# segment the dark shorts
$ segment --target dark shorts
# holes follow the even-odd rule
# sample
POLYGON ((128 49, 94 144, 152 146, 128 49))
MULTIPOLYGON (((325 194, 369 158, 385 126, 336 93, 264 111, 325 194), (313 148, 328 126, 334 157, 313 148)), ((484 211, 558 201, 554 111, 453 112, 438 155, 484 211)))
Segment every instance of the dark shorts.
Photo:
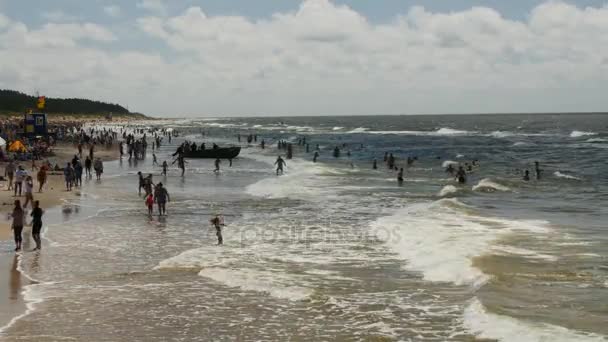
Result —
POLYGON ((41 233, 42 223, 43 222, 34 222, 32 228, 32 235, 39 235, 41 233))

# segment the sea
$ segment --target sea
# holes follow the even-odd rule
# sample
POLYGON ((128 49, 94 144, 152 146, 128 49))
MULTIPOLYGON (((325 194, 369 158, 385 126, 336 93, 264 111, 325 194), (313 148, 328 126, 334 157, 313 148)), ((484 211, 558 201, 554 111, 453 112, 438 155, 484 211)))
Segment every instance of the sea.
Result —
MULTIPOLYGON (((171 128, 181 134, 155 151, 158 160, 172 162, 176 148, 182 141, 243 147, 231 164, 223 159, 220 173, 214 173, 213 160, 188 159, 185 177, 173 166, 165 178, 153 163, 150 147, 146 160, 108 162, 101 181, 90 180, 60 207, 46 210, 43 251, 22 253, 18 267, 31 282, 22 289, 28 310, 1 329, 0 341, 549 341, 608 341, 608 114, 520 114, 516 115, 488 115, 219 118, 159 120, 136 123, 140 129, 171 128), (148 217, 143 198, 138 196, 138 170, 167 186, 171 200, 166 217, 148 217), (445 170, 448 164, 470 164, 477 161, 465 184, 459 184, 445 170), (282 140, 293 144, 293 159, 286 159, 285 174, 276 176, 274 164, 278 155, 286 156, 276 145, 282 140), (216 246, 215 230, 208 221, 215 215, 224 215, 224 246, 216 246), (397 171, 388 169, 382 159, 389 152, 405 170, 403 184, 397 182, 397 171), (542 170, 540 180, 534 175, 535 160, 542 170), (339 159, 332 155, 336 145, 342 150, 339 159), (523 171, 530 170, 531 180, 523 181, 523 171), (247 142, 248 134, 257 135, 257 141, 247 142), (311 162, 318 145, 319 160, 311 162), (406 163, 408 157, 417 159, 411 166, 406 163), (374 158, 378 160, 378 169, 371 168, 374 158)), ((3 251, 11 250, 11 242, 0 245, 3 251)))

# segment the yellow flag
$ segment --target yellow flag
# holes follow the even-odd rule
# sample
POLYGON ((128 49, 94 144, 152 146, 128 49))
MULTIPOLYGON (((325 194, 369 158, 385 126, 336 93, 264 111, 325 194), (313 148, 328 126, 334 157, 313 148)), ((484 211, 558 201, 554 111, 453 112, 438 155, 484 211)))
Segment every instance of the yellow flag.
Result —
POLYGON ((40 96, 38 99, 37 108, 40 109, 44 109, 45 107, 45 96, 40 96))

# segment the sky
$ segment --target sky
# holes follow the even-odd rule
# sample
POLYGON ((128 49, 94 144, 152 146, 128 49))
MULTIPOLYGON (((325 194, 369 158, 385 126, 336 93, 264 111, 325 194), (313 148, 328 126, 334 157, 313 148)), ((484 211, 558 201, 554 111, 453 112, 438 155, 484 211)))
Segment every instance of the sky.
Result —
POLYGON ((0 88, 18 90, 31 94, 38 92, 50 97, 79 97, 118 103, 133 111, 161 117, 417 114, 608 111, 608 18, 608 0, 539 1, 535 0, 302 0, 0 0, 0 88))

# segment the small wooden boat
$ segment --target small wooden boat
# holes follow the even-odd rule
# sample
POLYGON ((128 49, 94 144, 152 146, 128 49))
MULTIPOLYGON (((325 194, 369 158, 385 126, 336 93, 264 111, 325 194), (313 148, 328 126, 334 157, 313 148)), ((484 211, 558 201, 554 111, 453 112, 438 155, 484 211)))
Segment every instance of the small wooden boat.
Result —
POLYGON ((220 148, 190 151, 184 153, 184 158, 200 158, 217 159, 215 158, 224 159, 232 159, 238 156, 240 152, 241 148, 239 147, 229 147, 225 148, 220 148))

